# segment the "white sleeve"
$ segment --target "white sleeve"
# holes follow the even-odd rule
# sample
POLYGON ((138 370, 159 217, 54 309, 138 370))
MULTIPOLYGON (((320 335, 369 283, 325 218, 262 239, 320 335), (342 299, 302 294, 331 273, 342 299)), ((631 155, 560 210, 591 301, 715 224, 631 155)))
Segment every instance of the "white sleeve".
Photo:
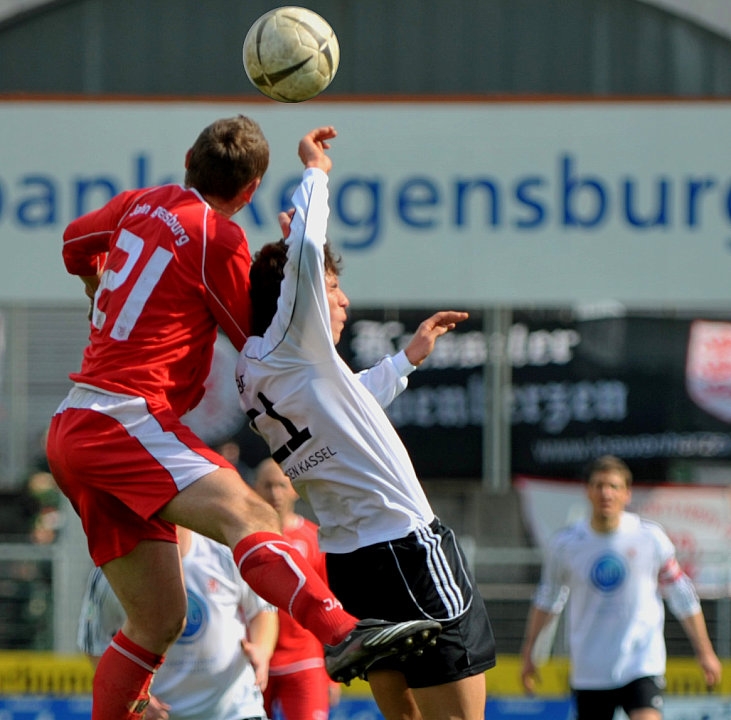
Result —
POLYGON ((561 613, 567 603, 569 595, 569 588, 566 582, 562 559, 563 545, 559 542, 558 535, 552 539, 547 548, 544 562, 542 567, 540 580, 533 599, 533 604, 539 609, 557 615, 561 613))
POLYGON ((685 618, 698 613, 701 609, 700 601, 693 583, 682 569, 676 557, 674 545, 661 528, 653 524, 649 526, 654 530, 661 565, 658 577, 658 582, 661 592, 673 614, 679 619, 685 618))
POLYGON ((266 348, 274 348, 285 342, 292 346, 298 357, 313 359, 331 355, 335 352, 331 332, 329 307, 325 282, 324 249, 329 211, 328 175, 322 170, 311 168, 304 171, 302 180, 292 198, 295 211, 287 240, 288 252, 276 313, 264 336, 266 348))
POLYGON ((358 373, 359 380, 371 393, 384 409, 408 386, 408 375, 417 368, 410 363, 403 350, 395 355, 382 358, 376 365, 358 373))
POLYGON ((100 568, 94 568, 89 576, 82 606, 77 634, 77 644, 80 650, 88 655, 99 657, 104 653, 111 640, 121 627, 125 619, 125 615, 122 607, 100 568))
POLYGON ((663 586, 663 594, 672 613, 679 619, 682 619, 697 614, 701 609, 700 601, 695 588, 691 580, 684 572, 671 583, 663 586))

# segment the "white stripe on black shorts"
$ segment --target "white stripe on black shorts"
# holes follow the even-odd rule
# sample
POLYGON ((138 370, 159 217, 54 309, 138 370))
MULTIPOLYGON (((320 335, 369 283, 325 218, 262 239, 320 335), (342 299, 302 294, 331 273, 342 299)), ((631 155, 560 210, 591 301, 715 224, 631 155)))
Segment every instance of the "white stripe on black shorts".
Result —
POLYGON ((330 587, 348 612, 361 619, 376 618, 397 621, 416 619, 435 619, 444 626, 435 647, 430 647, 420 656, 411 656, 402 661, 397 657, 389 657, 374 664, 371 669, 394 669, 403 672, 410 687, 428 687, 457 680, 484 672, 495 665, 495 643, 487 611, 452 530, 435 519, 430 525, 418 529, 402 539, 371 545, 346 554, 327 553, 327 570, 330 587))

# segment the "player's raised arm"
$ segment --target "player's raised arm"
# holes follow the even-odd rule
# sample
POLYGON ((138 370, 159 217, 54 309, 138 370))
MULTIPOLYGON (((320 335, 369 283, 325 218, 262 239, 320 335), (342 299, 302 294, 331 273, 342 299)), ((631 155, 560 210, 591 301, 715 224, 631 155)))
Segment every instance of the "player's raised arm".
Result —
POLYGON ((298 152, 299 156, 306 168, 318 168, 328 173, 332 167, 332 161, 325 151, 331 148, 328 141, 336 137, 337 133, 333 126, 324 126, 313 130, 302 138, 299 144, 298 152))

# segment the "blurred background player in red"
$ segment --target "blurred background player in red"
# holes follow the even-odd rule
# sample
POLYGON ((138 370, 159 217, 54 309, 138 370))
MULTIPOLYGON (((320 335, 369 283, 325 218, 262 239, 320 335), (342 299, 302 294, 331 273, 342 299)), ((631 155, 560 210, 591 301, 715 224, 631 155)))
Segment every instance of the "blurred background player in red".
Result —
MULTIPOLYGON (((280 629, 276 647, 269 664, 269 682, 264 693, 265 707, 270 718, 281 717, 285 720, 326 720, 330 709, 339 703, 340 685, 330 680, 325 670, 322 645, 313 634, 306 630, 289 615, 280 609, 280 629)), ((298 495, 285 473, 273 459, 267 458, 256 467, 253 487, 277 512, 281 520, 283 536, 305 557, 326 582, 327 578, 325 556, 319 549, 317 537, 317 525, 295 511, 298 495)))

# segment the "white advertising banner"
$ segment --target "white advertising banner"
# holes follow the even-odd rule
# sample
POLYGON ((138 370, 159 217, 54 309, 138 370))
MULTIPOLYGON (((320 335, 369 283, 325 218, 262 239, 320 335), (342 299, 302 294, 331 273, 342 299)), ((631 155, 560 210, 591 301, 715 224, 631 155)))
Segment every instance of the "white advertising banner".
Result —
MULTIPOLYGON (((731 553, 728 548, 731 535, 731 489, 726 487, 665 485, 648 487, 633 485, 630 510, 660 524, 675 544, 679 561, 694 583, 701 597, 708 598, 727 597, 731 592, 731 553)), ((562 527, 589 515, 590 508, 586 495, 584 482, 554 481, 522 477, 516 480, 516 487, 520 495, 522 512, 529 531, 538 547, 544 547, 553 533, 562 527)))
POLYGON ((301 173, 296 151, 298 139, 315 125, 334 124, 340 135, 333 143, 330 237, 344 255, 348 290, 354 304, 410 306, 596 302, 612 298, 631 306, 727 304, 731 249, 731 102, 311 102, 294 106, 268 102, 0 101, 0 301, 53 301, 78 297, 78 282, 65 276, 59 253, 62 230, 72 218, 98 206, 123 189, 183 179, 183 156, 201 129, 215 118, 243 112, 260 122, 272 146, 272 165, 252 205, 239 215, 254 248, 277 237, 276 216, 301 173))

